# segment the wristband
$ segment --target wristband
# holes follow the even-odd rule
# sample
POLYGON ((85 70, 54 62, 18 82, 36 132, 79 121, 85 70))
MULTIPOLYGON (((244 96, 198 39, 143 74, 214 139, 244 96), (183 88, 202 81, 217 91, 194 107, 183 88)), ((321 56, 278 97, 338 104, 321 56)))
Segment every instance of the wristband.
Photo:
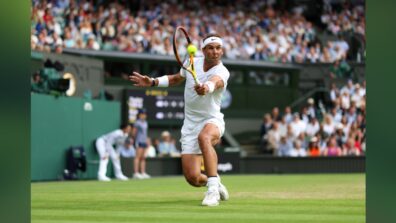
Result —
POLYGON ((214 83, 210 81, 206 81, 205 84, 208 86, 209 90, 208 92, 211 93, 214 91, 215 87, 214 83))
POLYGON ((169 85, 169 79, 167 75, 163 75, 165 76, 162 76, 158 78, 157 77, 158 83, 157 87, 168 87, 169 85))
POLYGON ((155 85, 155 79, 153 78, 151 78, 152 82, 151 87, 154 87, 155 85))

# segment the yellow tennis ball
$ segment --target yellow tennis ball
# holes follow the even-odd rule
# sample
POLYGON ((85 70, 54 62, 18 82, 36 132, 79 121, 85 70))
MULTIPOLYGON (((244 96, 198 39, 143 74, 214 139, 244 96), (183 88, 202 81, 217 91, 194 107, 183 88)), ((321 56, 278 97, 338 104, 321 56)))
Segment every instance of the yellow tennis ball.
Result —
POLYGON ((193 44, 190 44, 189 46, 188 44, 187 51, 190 55, 195 55, 195 54, 197 51, 196 45, 195 47, 193 44))

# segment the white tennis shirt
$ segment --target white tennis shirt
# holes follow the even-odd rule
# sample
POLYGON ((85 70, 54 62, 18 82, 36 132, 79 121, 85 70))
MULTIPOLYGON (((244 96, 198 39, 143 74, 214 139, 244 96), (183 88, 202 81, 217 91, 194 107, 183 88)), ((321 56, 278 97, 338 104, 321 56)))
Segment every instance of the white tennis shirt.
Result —
POLYGON ((121 129, 117 129, 100 137, 103 138, 105 140, 108 145, 121 144, 123 144, 125 141, 128 135, 129 134, 124 133, 121 129))
POLYGON ((185 122, 193 122, 198 123, 208 119, 214 118, 222 120, 224 116, 220 111, 221 105, 221 98, 227 86, 227 82, 230 75, 228 70, 221 62, 217 65, 208 70, 209 71, 204 72, 203 67, 204 61, 204 57, 195 57, 194 60, 194 66, 196 71, 197 77, 200 83, 204 83, 208 80, 215 75, 221 77, 224 83, 224 87, 220 89, 216 89, 213 93, 209 93, 202 96, 197 94, 194 88, 195 83, 193 78, 191 74, 186 71, 182 69, 180 72, 186 79, 184 95, 185 103, 185 122))

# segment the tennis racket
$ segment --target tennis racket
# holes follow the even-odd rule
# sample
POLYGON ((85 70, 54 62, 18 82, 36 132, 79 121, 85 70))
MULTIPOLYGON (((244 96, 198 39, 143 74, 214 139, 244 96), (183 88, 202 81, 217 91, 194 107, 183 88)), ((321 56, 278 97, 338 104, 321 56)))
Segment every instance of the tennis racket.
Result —
POLYGON ((196 85, 200 85, 200 83, 197 77, 194 67, 194 61, 193 63, 194 54, 189 54, 187 50, 187 47, 192 43, 188 34, 184 27, 180 26, 178 26, 175 31, 173 37, 173 47, 174 53, 176 60, 182 69, 183 69, 190 73, 192 76, 196 85))

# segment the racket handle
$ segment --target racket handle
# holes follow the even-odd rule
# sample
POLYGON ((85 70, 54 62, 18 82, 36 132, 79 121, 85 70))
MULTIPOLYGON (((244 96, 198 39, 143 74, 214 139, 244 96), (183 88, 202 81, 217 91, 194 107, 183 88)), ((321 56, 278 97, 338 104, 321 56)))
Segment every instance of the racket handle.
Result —
POLYGON ((196 78, 194 78, 195 84, 197 85, 201 85, 200 81, 196 78))

